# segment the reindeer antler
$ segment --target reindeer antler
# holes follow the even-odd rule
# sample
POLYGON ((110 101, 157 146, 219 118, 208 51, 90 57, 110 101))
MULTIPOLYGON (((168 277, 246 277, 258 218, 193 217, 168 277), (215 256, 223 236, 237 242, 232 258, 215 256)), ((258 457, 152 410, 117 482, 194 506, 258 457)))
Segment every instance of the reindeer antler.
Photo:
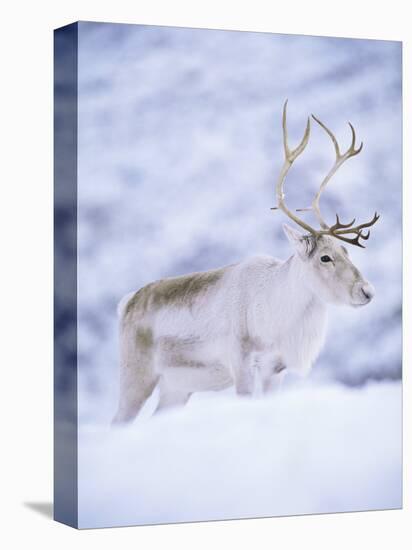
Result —
POLYGON ((317 230, 310 226, 291 212, 285 205, 283 189, 285 177, 290 167, 299 154, 301 154, 308 143, 310 131, 310 118, 308 120, 304 136, 301 142, 297 148, 291 151, 288 146, 287 139, 286 114, 287 99, 283 109, 283 117, 282 121, 285 156, 285 160, 279 176, 278 182, 276 186, 276 193, 278 200, 278 208, 284 212, 299 225, 315 236, 325 235, 329 235, 346 242, 364 248, 360 240, 368 240, 370 235, 370 230, 363 234, 362 230, 375 224, 379 217, 376 211, 371 221, 354 226, 355 218, 350 222, 344 225, 340 222, 338 214, 336 214, 336 223, 330 227, 322 216, 320 210, 319 203, 321 195, 330 180, 344 162, 350 158, 359 154, 363 146, 362 142, 358 148, 355 147, 356 137, 355 131, 351 123, 349 123, 352 134, 352 139, 350 147, 342 154, 335 136, 329 128, 316 117, 312 113, 312 118, 324 129, 331 139, 335 148, 336 158, 334 164, 321 183, 313 201, 311 207, 297 210, 298 211, 313 211, 322 229, 317 230), (352 235, 356 235, 352 238, 344 235, 352 235))
POLYGON ((317 231, 290 211, 286 205, 285 200, 285 195, 283 189, 286 176, 293 163, 296 159, 304 150, 308 142, 310 134, 310 118, 308 117, 304 135, 298 146, 291 151, 288 144, 288 138, 286 118, 288 100, 286 100, 283 109, 282 125, 283 131, 283 141, 285 158, 278 180, 276 187, 276 193, 278 204, 278 206, 272 208, 273 210, 278 209, 282 210, 286 215, 307 231, 316 236, 317 231))
POLYGON ((320 197, 328 182, 346 160, 359 154, 363 147, 363 141, 358 148, 355 147, 356 135, 354 128, 350 122, 348 123, 350 127, 352 135, 351 146, 342 154, 335 136, 329 128, 316 117, 312 113, 312 118, 324 129, 331 139, 335 148, 336 158, 334 164, 322 182, 312 204, 312 208, 322 228, 328 231, 329 234, 341 240, 364 248, 359 239, 366 240, 371 236, 369 230, 365 235, 362 231, 362 229, 373 226, 379 218, 376 211, 371 221, 355 226, 355 217, 349 224, 341 224, 338 214, 336 214, 336 222, 333 226, 329 226, 324 220, 320 212, 319 203, 320 197), (343 237, 344 234, 355 234, 354 238, 343 237))

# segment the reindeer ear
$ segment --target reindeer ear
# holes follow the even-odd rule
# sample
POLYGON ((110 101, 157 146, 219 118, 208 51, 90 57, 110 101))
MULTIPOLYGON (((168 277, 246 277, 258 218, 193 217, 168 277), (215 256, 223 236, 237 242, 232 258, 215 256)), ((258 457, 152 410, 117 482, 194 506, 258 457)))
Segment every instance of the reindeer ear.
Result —
POLYGON ((310 257, 316 245, 314 237, 311 235, 305 235, 299 231, 293 228, 286 224, 283 224, 283 229, 289 241, 302 259, 306 260, 310 257))

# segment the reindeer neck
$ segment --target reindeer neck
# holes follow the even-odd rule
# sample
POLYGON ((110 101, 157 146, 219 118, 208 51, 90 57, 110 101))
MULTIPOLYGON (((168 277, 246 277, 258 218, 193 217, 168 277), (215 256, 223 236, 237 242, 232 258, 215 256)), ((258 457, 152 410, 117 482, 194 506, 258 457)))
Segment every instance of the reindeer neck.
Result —
MULTIPOLYGON (((280 271, 282 294, 281 299, 286 300, 291 311, 297 315, 304 313, 310 307, 317 307, 321 309, 325 308, 324 302, 313 292, 308 283, 307 272, 303 263, 297 256, 293 255, 284 263, 280 271)), ((279 301, 279 296, 276 297, 279 301)))

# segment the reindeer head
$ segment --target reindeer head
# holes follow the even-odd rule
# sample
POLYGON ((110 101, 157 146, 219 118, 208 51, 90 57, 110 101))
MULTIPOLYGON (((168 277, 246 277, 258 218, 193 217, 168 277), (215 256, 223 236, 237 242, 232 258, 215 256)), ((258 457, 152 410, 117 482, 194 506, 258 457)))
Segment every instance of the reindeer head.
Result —
POLYGON ((350 260, 347 249, 338 242, 342 241, 363 248, 362 240, 366 241, 370 235, 370 231, 363 231, 375 224, 379 217, 376 213, 370 221, 355 226, 355 219, 346 224, 341 223, 338 214, 334 225, 328 225, 321 215, 319 204, 320 197, 331 178, 346 160, 360 153, 363 143, 356 150, 355 145, 356 136, 353 126, 349 123, 352 134, 352 143, 346 152, 342 154, 336 139, 332 132, 318 119, 313 114, 312 117, 327 133, 331 139, 335 148, 336 158, 334 164, 322 182, 311 206, 296 211, 313 211, 320 225, 319 229, 314 228, 301 219, 285 205, 284 184, 286 176, 293 162, 303 151, 308 143, 310 132, 310 118, 308 118, 305 132, 302 140, 298 146, 292 150, 288 147, 286 117, 287 100, 283 110, 283 138, 285 158, 276 187, 276 193, 278 204, 274 209, 279 209, 308 233, 304 234, 286 225, 284 227, 285 233, 297 252, 297 257, 304 269, 305 281, 316 294, 322 299, 329 302, 358 306, 365 305, 370 302, 374 294, 373 287, 364 279, 359 271, 350 260))

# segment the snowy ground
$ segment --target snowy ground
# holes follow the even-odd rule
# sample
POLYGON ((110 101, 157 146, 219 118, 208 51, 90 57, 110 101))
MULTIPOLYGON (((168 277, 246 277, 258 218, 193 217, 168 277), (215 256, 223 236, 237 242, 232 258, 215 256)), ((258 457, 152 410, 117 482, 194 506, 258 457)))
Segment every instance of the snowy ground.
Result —
POLYGON ((79 514, 81 527, 92 527, 334 512, 397 508, 401 507, 401 384, 396 382, 372 383, 362 390, 351 390, 340 385, 314 385, 303 383, 287 388, 277 395, 251 400, 216 394, 195 397, 187 406, 149 419, 140 419, 130 427, 112 430, 91 425, 82 427, 80 442, 79 514))
MULTIPOLYGON (((97 526, 204 519, 391 508, 401 504, 401 184, 401 46, 395 42, 341 39, 121 25, 81 24, 79 36, 78 280, 79 434, 79 497, 81 526, 97 526), (288 97, 291 144, 300 140, 307 115, 314 112, 334 130, 345 147, 349 142, 348 119, 365 145, 361 154, 343 167, 321 201, 328 221, 339 211, 342 220, 370 218, 376 209, 381 215, 364 250, 350 249, 351 258, 376 288, 376 299, 364 309, 332 309, 326 346, 306 384, 288 383, 281 395, 250 402, 237 399, 230 394, 195 396, 185 409, 147 421, 141 420, 124 430, 109 431, 107 426, 116 409, 118 368, 116 304, 124 294, 158 278, 217 267, 263 253, 286 259, 291 252, 280 227, 285 218, 269 209, 274 203, 274 183, 282 161, 281 108, 288 97)), ((313 127, 309 146, 290 174, 286 197, 292 207, 307 206, 333 160, 333 147, 319 128, 313 127)), ((67 368, 74 363, 68 349, 67 368)))

